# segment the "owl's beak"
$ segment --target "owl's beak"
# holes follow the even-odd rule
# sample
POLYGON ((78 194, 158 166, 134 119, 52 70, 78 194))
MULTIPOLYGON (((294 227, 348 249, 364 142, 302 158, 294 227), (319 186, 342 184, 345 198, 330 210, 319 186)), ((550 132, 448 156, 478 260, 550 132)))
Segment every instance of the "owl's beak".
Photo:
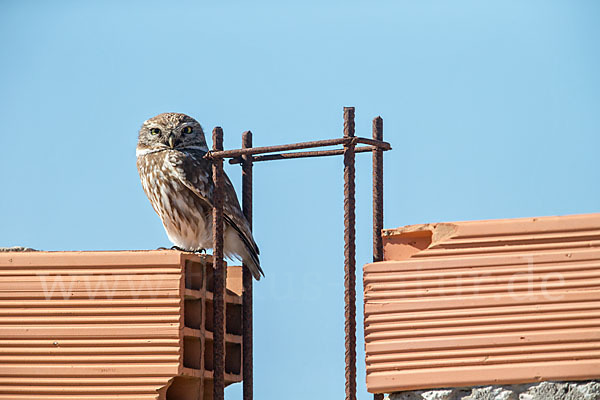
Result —
POLYGON ((171 149, 173 149, 175 145, 175 136, 173 134, 169 134, 168 139, 168 143, 171 149))

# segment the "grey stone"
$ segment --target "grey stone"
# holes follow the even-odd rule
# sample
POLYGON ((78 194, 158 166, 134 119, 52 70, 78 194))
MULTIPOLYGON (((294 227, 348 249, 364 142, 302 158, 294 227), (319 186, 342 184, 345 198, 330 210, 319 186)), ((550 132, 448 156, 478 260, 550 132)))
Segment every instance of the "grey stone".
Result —
POLYGON ((600 383, 593 381, 591 382, 582 383, 572 382, 543 382, 539 384, 530 386, 527 391, 521 394, 519 400, 556 400, 595 400, 600 399, 600 383))
POLYGON ((495 386, 487 386, 489 387, 484 387, 473 389, 470 394, 466 396, 461 398, 465 400, 517 400, 518 398, 514 391, 503 387, 495 386))
POLYGON ((399 392, 389 395, 389 400, 600 400, 600 384, 596 381, 584 381, 580 382, 548 382, 514 385, 497 385, 481 387, 441 389, 399 392))
POLYGON ((38 251, 36 250, 31 248, 20 246, 16 246, 12 247, 0 247, 0 252, 23 252, 38 251))

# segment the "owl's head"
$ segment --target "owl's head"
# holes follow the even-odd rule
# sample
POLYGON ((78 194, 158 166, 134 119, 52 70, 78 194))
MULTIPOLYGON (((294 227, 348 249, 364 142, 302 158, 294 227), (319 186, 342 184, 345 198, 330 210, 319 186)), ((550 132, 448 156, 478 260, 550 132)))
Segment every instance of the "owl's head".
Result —
POLYGON ((176 113, 163 113, 145 121, 142 126, 139 132, 137 148, 138 154, 141 154, 163 150, 174 149, 179 150, 190 149, 199 150, 207 152, 208 150, 203 130, 200 124, 194 119, 184 114, 176 113))

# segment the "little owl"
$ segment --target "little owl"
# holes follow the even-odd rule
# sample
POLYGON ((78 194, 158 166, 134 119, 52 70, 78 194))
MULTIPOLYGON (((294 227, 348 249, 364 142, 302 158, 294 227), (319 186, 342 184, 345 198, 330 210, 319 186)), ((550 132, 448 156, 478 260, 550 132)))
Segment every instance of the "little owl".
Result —
MULTIPOLYGON (((188 251, 198 251, 212 247, 212 212, 214 183, 212 179, 212 163, 203 157, 209 152, 201 124, 185 114, 173 113, 163 113, 144 122, 139 132, 138 142, 136 150, 137 166, 143 188, 154 209, 161 219, 169 239, 180 249, 188 251)), ((224 256, 243 260, 257 280, 263 272, 258 259, 259 251, 251 233, 249 224, 242 212, 233 186, 228 177, 224 174, 224 256)))

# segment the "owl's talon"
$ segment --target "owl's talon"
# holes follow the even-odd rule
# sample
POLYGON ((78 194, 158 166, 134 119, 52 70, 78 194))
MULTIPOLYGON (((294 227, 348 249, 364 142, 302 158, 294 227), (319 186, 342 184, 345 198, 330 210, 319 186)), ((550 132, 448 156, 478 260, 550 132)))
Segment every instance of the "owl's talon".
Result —
POLYGON ((188 251, 184 249, 177 246, 173 246, 172 245, 171 250, 177 250, 179 251, 186 252, 188 251))
POLYGON ((202 248, 193 252, 196 254, 206 254, 206 250, 205 248, 202 248))

